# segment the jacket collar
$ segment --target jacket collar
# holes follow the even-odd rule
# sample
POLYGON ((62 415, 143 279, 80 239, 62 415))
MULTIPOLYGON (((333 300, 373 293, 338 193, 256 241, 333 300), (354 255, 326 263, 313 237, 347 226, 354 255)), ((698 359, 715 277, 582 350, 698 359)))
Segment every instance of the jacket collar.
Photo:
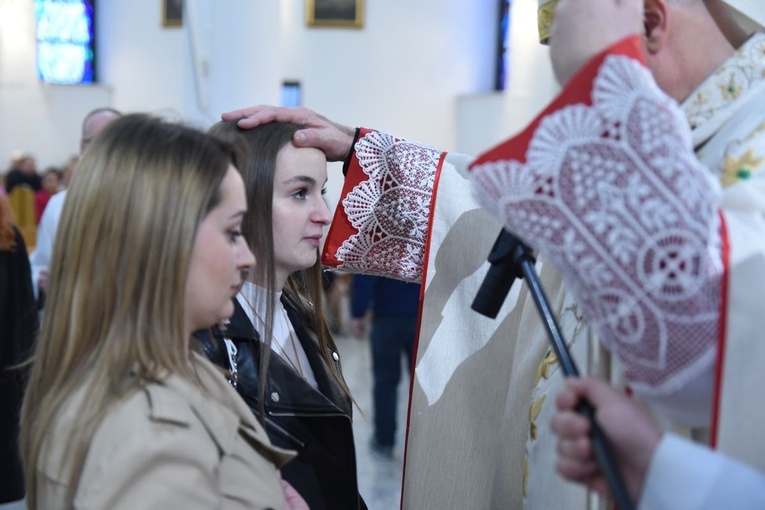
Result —
POLYGON ((181 406, 191 410, 196 418, 200 420, 211 437, 222 451, 229 452, 233 450, 236 434, 241 433, 259 446, 258 451, 279 467, 295 456, 292 452, 272 446, 264 429, 257 421, 252 412, 211 362, 199 354, 192 353, 193 364, 204 392, 200 392, 197 386, 179 376, 171 375, 160 384, 147 386, 146 390, 149 401, 151 419, 181 421, 184 415, 178 412, 178 398, 172 394, 180 394, 188 403, 189 407, 181 406))
POLYGON ((253 339, 260 340, 260 336, 252 324, 246 312, 236 298, 233 298, 234 308, 234 312, 224 329, 217 325, 213 330, 215 337, 224 337, 244 339, 253 339))
MULTIPOLYGON (((351 415, 352 409, 352 402, 336 382, 325 359, 321 356, 318 337, 314 329, 305 323, 306 319, 298 310, 295 304, 288 298, 283 296, 282 300, 290 320, 305 351, 317 382, 321 393, 346 414, 351 415)), ((341 372, 339 360, 339 353, 333 351, 337 360, 331 361, 336 364, 337 371, 341 372)))
MULTIPOLYGON (((351 417, 352 409, 352 402, 335 381, 326 362, 321 355, 317 336, 293 301, 282 294, 282 302, 309 361, 318 385, 318 392, 301 378, 277 355, 271 355, 267 391, 300 393, 301 397, 299 401, 315 412, 341 412, 351 417)), ((226 337, 236 340, 254 342, 253 353, 259 353, 261 348, 260 335, 251 322, 246 312, 237 299, 234 299, 234 313, 224 331, 219 326, 213 327, 213 335, 218 338, 226 337)), ((267 406, 275 409, 290 408, 295 399, 291 398, 277 403, 269 402, 267 406)), ((259 362, 255 359, 252 368, 257 371, 259 362)), ((339 353, 335 362, 339 372, 339 353)))

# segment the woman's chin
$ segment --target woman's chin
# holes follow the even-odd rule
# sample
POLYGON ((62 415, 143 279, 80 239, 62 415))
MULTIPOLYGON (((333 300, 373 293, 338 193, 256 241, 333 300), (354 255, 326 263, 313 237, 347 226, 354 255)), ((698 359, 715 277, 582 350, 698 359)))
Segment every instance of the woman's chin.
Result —
POLYGON ((236 298, 231 298, 226 304, 220 313, 217 323, 219 323, 228 319, 233 315, 235 309, 233 300, 236 298))

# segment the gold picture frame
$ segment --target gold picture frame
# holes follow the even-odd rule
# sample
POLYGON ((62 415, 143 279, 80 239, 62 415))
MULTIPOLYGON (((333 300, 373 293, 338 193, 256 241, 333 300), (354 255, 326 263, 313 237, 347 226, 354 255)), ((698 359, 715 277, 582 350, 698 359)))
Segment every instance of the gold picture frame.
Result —
POLYGON ((306 15, 307 25, 313 27, 330 27, 353 28, 362 28, 364 21, 364 0, 306 0, 306 15))
POLYGON ((183 22, 184 0, 162 0, 162 27, 183 27, 183 22))

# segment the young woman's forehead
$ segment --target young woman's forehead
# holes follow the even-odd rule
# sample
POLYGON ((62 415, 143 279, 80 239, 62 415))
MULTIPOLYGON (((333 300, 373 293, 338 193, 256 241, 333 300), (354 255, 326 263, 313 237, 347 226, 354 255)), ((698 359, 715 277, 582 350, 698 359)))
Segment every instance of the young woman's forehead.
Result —
POLYGON ((312 179, 316 182, 323 185, 326 180, 327 171, 326 158, 322 152, 316 149, 306 148, 297 148, 291 145, 287 145, 278 153, 276 164, 276 168, 277 182, 282 182, 300 177, 312 179))

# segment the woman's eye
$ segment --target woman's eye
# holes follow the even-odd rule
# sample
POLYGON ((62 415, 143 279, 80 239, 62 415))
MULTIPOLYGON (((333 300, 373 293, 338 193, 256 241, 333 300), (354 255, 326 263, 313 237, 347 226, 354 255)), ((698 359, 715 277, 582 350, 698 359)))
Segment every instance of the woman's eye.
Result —
POLYGON ((301 189, 296 191, 293 195, 295 198, 300 199, 305 199, 307 195, 307 189, 303 188, 301 189))
POLYGON ((322 188, 321 193, 322 197, 323 196, 327 194, 327 188, 322 188))
POLYGON ((238 240, 238 238, 242 236, 242 234, 241 230, 235 229, 229 231, 229 237, 231 242, 234 243, 238 240))

